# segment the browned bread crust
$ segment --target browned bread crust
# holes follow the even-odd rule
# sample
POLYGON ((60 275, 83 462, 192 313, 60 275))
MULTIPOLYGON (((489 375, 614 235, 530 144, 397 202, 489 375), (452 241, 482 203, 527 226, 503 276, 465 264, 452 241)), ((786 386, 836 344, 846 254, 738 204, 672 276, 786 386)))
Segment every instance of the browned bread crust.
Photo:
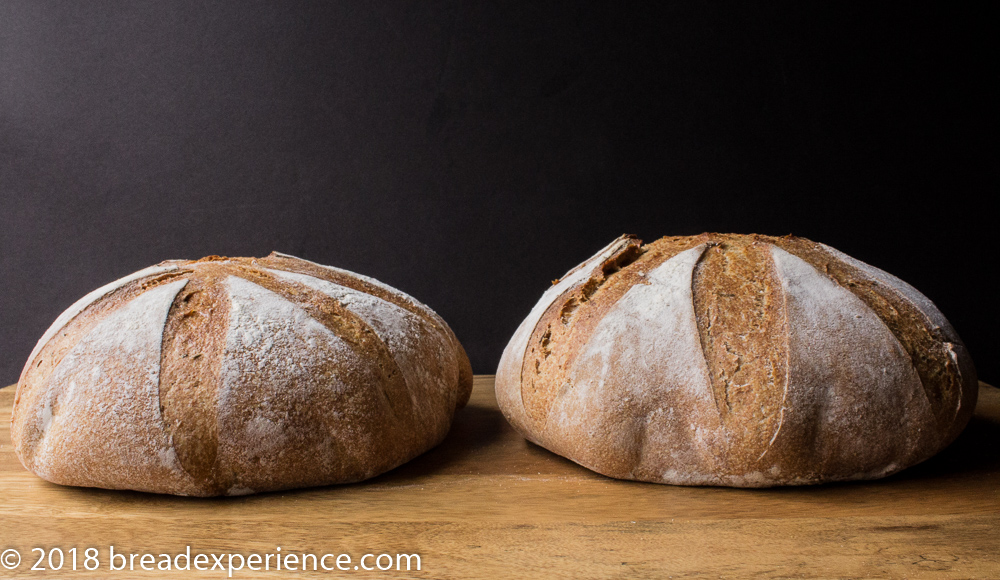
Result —
POLYGON ((263 259, 210 257, 197 261, 169 261, 146 269, 94 291, 64 312, 37 344, 19 380, 10 429, 15 450, 24 466, 46 480, 62 484, 200 496, 233 495, 364 480, 396 467, 439 443, 448 431, 455 411, 465 405, 471 392, 472 374, 467 355, 446 323, 429 308, 405 294, 368 277, 275 253, 263 259))
POLYGON ((698 236, 664 238, 645 245, 631 236, 623 236, 570 272, 546 292, 504 350, 496 378, 497 398, 506 417, 527 439, 611 477, 675 484, 761 487, 883 477, 929 458, 955 439, 973 414, 978 385, 972 361, 954 329, 928 299, 899 279, 826 246, 801 238, 706 233, 698 236))

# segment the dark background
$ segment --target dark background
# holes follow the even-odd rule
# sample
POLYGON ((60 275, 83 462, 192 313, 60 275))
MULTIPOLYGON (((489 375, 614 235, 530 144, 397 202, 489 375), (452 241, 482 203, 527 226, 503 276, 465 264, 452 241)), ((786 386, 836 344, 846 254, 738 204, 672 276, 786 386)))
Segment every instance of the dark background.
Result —
POLYGON ((475 373, 493 373, 506 341, 549 283, 624 231, 647 239, 709 230, 801 235, 826 243, 907 280, 934 300, 964 336, 984 380, 998 382, 995 225, 998 184, 996 136, 996 20, 989 6, 874 4, 776 7, 770 3, 665 2, 642 12, 594 4, 405 2, 163 2, 131 3, 3 1, 0 15, 0 385, 14 383, 36 339, 62 310, 91 289, 160 260, 217 254, 261 256, 276 250, 371 275, 418 297, 447 319, 470 353, 475 373))

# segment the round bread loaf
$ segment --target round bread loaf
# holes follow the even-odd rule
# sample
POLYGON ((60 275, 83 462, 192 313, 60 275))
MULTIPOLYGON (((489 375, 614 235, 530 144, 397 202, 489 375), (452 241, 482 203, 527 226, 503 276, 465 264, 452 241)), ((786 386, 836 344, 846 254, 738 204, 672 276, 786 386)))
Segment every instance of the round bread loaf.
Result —
POLYGON ((630 236, 623 236, 559 280, 542 297, 506 347, 496 377, 497 399, 508 421, 529 440, 593 470, 612 477, 673 484, 761 487, 883 477, 929 458, 956 438, 974 411, 978 386, 973 363, 954 329, 927 298, 897 278, 824 245, 794 237, 704 234, 690 237, 667 237, 646 245, 630 236))
POLYGON ((130 275, 90 293, 63 313, 36 344, 18 383, 11 428, 13 447, 25 467, 44 479, 60 484, 199 496, 233 495, 364 480, 393 468, 437 445, 449 430, 454 413, 468 401, 473 377, 467 355, 446 323, 428 307, 401 292, 368 277, 275 253, 262 259, 209 257, 198 261, 168 261, 130 275))

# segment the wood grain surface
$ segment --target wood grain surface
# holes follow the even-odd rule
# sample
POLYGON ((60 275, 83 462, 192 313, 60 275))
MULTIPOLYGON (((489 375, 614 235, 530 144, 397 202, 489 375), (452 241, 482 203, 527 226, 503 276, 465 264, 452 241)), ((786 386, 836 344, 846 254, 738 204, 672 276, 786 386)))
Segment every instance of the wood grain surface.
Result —
MULTIPOLYGON (((470 406, 460 412, 450 435, 440 446, 396 470, 364 483, 226 499, 199 499, 57 486, 24 471, 12 451, 7 420, 0 431, 0 551, 17 549, 22 563, 12 570, 0 567, 0 577, 99 578, 228 577, 228 571, 142 571, 138 555, 132 572, 108 570, 109 547, 126 554, 177 555, 190 546, 192 554, 283 554, 348 554, 352 559, 346 571, 302 571, 274 570, 236 570, 233 578, 336 577, 437 578, 745 578, 848 578, 1000 578, 1000 390, 982 384, 976 415, 959 440, 935 458, 895 476, 873 482, 759 490, 678 487, 611 480, 528 443, 509 427, 496 406, 492 376, 477 376, 470 406), (379 570, 352 569, 367 554, 420 554, 421 570, 379 570), (30 570, 40 554, 31 548, 62 549, 67 559, 62 570, 30 570), (99 568, 83 571, 83 550, 97 548, 99 568), (68 550, 77 548, 78 571, 71 571, 68 550)), ((9 418, 15 390, 0 389, 0 414, 9 418)))

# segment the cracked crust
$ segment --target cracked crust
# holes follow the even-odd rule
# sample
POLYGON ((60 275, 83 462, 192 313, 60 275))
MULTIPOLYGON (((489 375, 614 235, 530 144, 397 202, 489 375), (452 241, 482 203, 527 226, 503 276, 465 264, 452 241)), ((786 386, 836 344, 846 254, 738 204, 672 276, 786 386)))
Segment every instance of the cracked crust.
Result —
POLYGON ((974 367, 957 334, 929 300, 898 279, 822 245, 801 238, 706 234, 664 238, 646 245, 625 235, 568 274, 543 296, 505 350, 497 375, 497 398, 506 417, 528 439, 608 476, 675 484, 759 487, 882 477, 926 459, 951 442, 965 426, 974 408, 977 384, 974 367))
POLYGON ((198 261, 172 261, 141 271, 91 293, 60 316, 36 347, 19 381, 12 421, 12 443, 26 468, 55 483, 201 496, 232 495, 363 480, 400 465, 443 440, 455 411, 467 402, 472 380, 468 359, 450 329, 432 310, 405 294, 372 279, 279 254, 258 259, 209 257, 198 261))

